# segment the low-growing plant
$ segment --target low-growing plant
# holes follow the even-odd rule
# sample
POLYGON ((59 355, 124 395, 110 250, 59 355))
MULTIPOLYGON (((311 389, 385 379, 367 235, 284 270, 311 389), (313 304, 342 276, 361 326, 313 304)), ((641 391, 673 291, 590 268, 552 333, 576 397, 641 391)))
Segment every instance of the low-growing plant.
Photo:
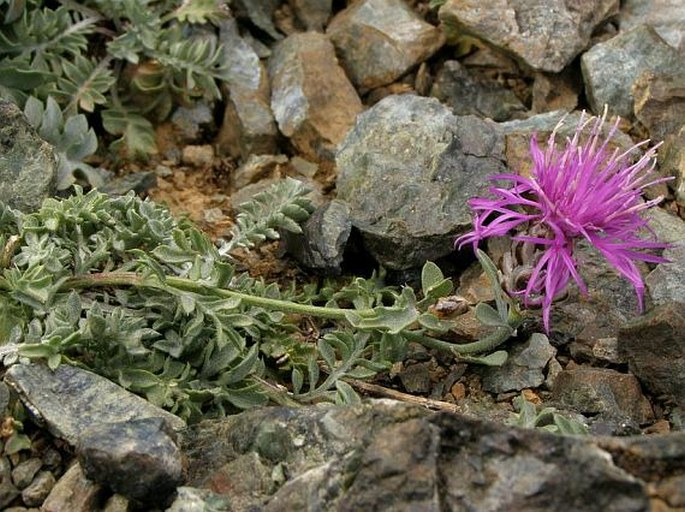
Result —
MULTIPOLYGON (((425 264, 420 298, 411 287, 386 287, 382 271, 368 278, 356 278, 344 286, 282 288, 237 272, 233 263, 187 220, 175 220, 166 208, 133 195, 110 197, 94 190, 84 194, 78 187, 75 196, 60 200, 47 199, 39 211, 26 215, 5 206, 0 207, 0 341, 17 349, 5 351, 4 364, 11 364, 22 358, 45 360, 52 369, 65 362, 91 369, 183 417, 191 420, 274 401, 279 403, 348 402, 359 399, 346 379, 369 379, 403 358, 409 342, 447 351, 466 360, 486 364, 501 364, 507 358, 504 351, 491 352, 513 334, 521 316, 493 279, 498 308, 478 307, 477 314, 494 332, 482 341, 464 344, 448 341, 453 323, 432 313, 432 305, 452 291, 452 284, 434 263, 425 264)), ((304 199, 305 187, 293 180, 286 180, 241 208, 242 218, 233 233, 234 247, 245 247, 277 236, 277 229, 300 231, 299 223, 311 208, 304 199)), ((496 272, 492 263, 481 253, 488 272, 496 272)))
POLYGON ((217 81, 226 78, 221 46, 213 30, 203 30, 204 25, 218 22, 225 13, 226 2, 215 0, 61 0, 49 6, 39 0, 0 0, 0 97, 11 100, 31 114, 32 124, 37 127, 49 127, 47 140, 69 157, 61 161, 59 184, 63 189, 71 184, 70 173, 79 169, 91 180, 98 177, 80 162, 95 151, 96 143, 83 114, 98 114, 103 129, 115 138, 110 147, 123 158, 145 157, 156 151, 153 122, 163 120, 175 106, 201 97, 218 98, 220 93, 217 81))

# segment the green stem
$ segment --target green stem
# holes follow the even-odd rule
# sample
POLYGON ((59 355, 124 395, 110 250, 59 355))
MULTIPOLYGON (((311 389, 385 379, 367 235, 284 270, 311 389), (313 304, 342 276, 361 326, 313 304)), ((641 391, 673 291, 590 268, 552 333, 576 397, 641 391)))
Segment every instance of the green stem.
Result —
POLYGON ((509 327, 500 327, 488 336, 475 342, 463 344, 457 344, 434 338, 418 332, 406 331, 403 333, 408 338, 430 348, 450 351, 456 355, 460 355, 473 354, 490 351, 503 343, 509 339, 513 333, 513 329, 509 327))
MULTIPOLYGON (((156 288, 161 288, 165 285, 184 291, 206 295, 208 292, 216 296, 224 298, 236 298, 247 304, 264 307, 288 313, 308 315, 335 320, 345 320, 347 313, 351 311, 363 317, 372 316, 376 313, 371 309, 361 310, 352 310, 340 308, 334 308, 295 303, 290 301, 256 296, 232 290, 214 287, 184 278, 172 276, 166 276, 163 283, 154 277, 144 277, 134 272, 112 272, 110 273, 99 273, 77 276, 70 278, 60 287, 62 290, 112 286, 130 286, 156 288)), ((2 283, 0 281, 0 288, 3 288, 2 283)))

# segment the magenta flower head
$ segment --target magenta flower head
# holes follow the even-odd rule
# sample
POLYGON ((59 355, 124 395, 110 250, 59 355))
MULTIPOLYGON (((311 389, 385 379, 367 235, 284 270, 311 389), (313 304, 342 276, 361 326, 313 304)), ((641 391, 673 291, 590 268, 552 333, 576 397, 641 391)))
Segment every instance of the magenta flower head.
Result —
POLYGON ((473 230, 456 239, 458 248, 470 243, 475 250, 481 240, 492 237, 510 235, 513 240, 535 248, 534 257, 525 283, 518 289, 509 291, 512 295, 521 297, 524 305, 542 305, 544 328, 549 332, 551 302, 564 292, 571 279, 576 282, 582 292, 587 294, 587 288, 578 271, 578 263, 574 257, 575 243, 584 239, 597 248, 614 268, 634 286, 641 312, 643 308, 644 282, 635 261, 663 262, 668 260, 643 250, 665 249, 669 245, 657 242, 641 212, 656 205, 662 198, 643 202, 641 195, 645 188, 666 179, 653 177, 656 147, 649 149, 634 164, 632 154, 650 141, 644 141, 623 152, 609 149, 609 143, 618 128, 618 119, 604 139, 601 134, 607 110, 602 117, 586 117, 584 112, 573 136, 561 149, 555 139, 563 119, 552 132, 544 151, 539 147, 535 136, 531 138, 530 151, 533 164, 531 177, 509 174, 502 174, 491 177, 491 181, 505 181, 511 184, 507 189, 494 184, 489 189, 491 197, 470 199, 469 204, 474 211, 473 230), (585 142, 581 143, 581 137, 589 129, 585 142))

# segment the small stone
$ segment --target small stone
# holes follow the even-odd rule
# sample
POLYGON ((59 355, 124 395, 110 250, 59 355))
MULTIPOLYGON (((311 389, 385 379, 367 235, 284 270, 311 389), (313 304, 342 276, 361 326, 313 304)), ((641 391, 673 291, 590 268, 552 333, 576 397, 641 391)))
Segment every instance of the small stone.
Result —
POLYGON ((406 365, 399 375, 399 377, 406 391, 410 393, 427 393, 431 390, 430 367, 430 362, 419 363, 406 365))
POLYGON ((106 182, 99 190, 113 196, 125 195, 132 190, 137 194, 145 194, 151 189, 157 187, 157 173, 150 171, 145 171, 141 172, 135 172, 114 178, 106 182))
POLYGON ((144 399, 129 392, 105 378, 86 370, 63 364, 53 371, 46 366, 38 363, 12 365, 5 375, 5 382, 17 391, 25 402, 40 415, 52 434, 65 440, 74 445, 78 444, 84 431, 94 425, 124 421, 135 418, 163 417, 177 430, 185 429, 185 422, 178 417, 153 405, 144 399))
POLYGON ((681 71, 675 74, 661 74, 657 75, 649 71, 643 73, 633 82, 632 91, 635 98, 634 109, 635 117, 648 129, 651 139, 657 141, 664 140, 667 136, 676 134, 679 130, 685 126, 685 72, 681 71))
POLYGON ((181 159, 184 164, 200 168, 201 167, 206 168, 211 167, 214 162, 215 155, 213 146, 207 144, 205 145, 189 145, 184 147, 182 151, 182 157, 181 159))
POLYGON ((440 30, 424 21, 402 0, 361 0, 350 5, 335 16, 327 28, 327 33, 336 47, 346 70, 353 83, 363 91, 391 83, 410 69, 427 59, 444 44, 444 37, 440 30))
POLYGON ((554 383, 553 394, 553 399, 581 414, 589 414, 600 415, 604 421, 611 420, 622 421, 626 419, 639 425, 646 423, 653 418, 653 412, 648 401, 641 391, 640 384, 634 375, 620 373, 613 370, 601 368, 579 368, 571 370, 564 370, 557 377, 554 383))
POLYGON ((653 270, 649 274, 645 279, 646 284, 653 301, 655 305, 667 304, 675 302, 685 303, 685 241, 681 241, 663 251, 663 256, 669 261, 661 263, 653 270))
POLYGON ((659 305, 647 314, 631 322, 619 331, 618 344, 621 355, 627 359, 630 369, 650 392, 657 396, 668 397, 680 406, 685 405, 685 348, 685 303, 670 302, 659 305))
POLYGON ((108 498, 103 508, 102 507, 102 512, 129 512, 129 500, 125 497, 119 494, 115 494, 108 498))
POLYGON ((618 11, 619 0, 588 0, 572 3, 562 0, 530 0, 523 2, 492 0, 469 1, 459 0, 447 0, 438 13, 448 37, 465 34, 475 36, 517 57, 535 70, 558 72, 564 68, 582 51, 588 46, 593 31, 618 11))
POLYGON ((56 192, 57 174, 57 160, 52 146, 43 140, 30 125, 21 110, 11 102, 0 99, 0 200, 9 206, 28 213, 38 209, 45 198, 50 197, 56 192))
POLYGON ((270 108, 270 89, 266 69, 260 60, 259 56, 248 42, 240 34, 235 20, 230 20, 220 24, 220 41, 223 46, 227 80, 222 87, 226 103, 223 121, 217 139, 218 153, 246 159, 249 155, 271 153, 275 152, 277 148, 276 140, 278 135, 275 121, 270 108))
POLYGON ((268 69, 272 89, 271 106, 280 130, 305 156, 318 160, 332 160, 339 144, 353 125, 357 115, 363 108, 357 93, 337 61, 333 44, 322 34, 311 32, 291 35, 276 45, 269 61, 268 69))
POLYGON ((171 121, 175 128, 179 143, 183 144, 196 143, 201 141, 206 134, 211 133, 215 130, 214 123, 214 117, 209 104, 204 100, 194 104, 192 107, 181 106, 176 109, 171 117, 171 121))
POLYGON ((639 26, 634 29, 616 36, 605 42, 597 44, 582 55, 581 66, 588 101, 594 112, 601 112, 606 104, 610 113, 629 119, 634 117, 634 98, 631 91, 634 82, 645 70, 655 74, 674 73, 685 68, 685 57, 662 40, 650 26, 639 26))
POLYGON ((475 305, 481 302, 489 302, 494 301, 495 297, 492 287, 486 274, 479 263, 474 263, 467 268, 459 277, 459 286, 458 291, 460 296, 467 300, 470 305, 475 305))
POLYGON ((4 417, 8 407, 10 399, 10 392, 8 387, 5 383, 0 381, 0 417, 4 417))
POLYGON ((463 400, 466 396, 466 388, 463 382, 457 382, 451 387, 450 392, 456 401, 463 400))
POLYGON ((43 464, 41 458, 34 457, 22 462, 12 470, 12 479, 14 483, 19 489, 23 489, 28 486, 41 468, 43 464))
POLYGON ((582 81, 577 73, 574 74, 569 71, 565 71, 559 74, 552 74, 539 72, 534 74, 534 80, 532 88, 532 101, 531 110, 536 113, 541 113, 561 110, 570 112, 574 110, 578 103, 578 99, 582 86, 582 81))
POLYGON ((258 1, 250 0, 234 0, 231 5, 231 9, 235 9, 237 16, 246 18, 257 27, 263 31, 276 41, 283 37, 276 29, 273 22, 274 14, 282 0, 262 0, 258 1))
POLYGON ((536 332, 523 344, 514 346, 509 352, 509 357, 502 367, 487 367, 482 369, 483 379, 483 389, 493 393, 502 393, 510 391, 517 391, 527 388, 537 387, 543 383, 545 379, 543 371, 550 360, 556 353, 556 349, 550 345, 547 336, 536 332))
POLYGON ((227 496, 223 496, 212 491, 183 486, 177 489, 177 497, 166 512, 198 512, 202 511, 213 512, 229 512, 234 509, 235 501, 227 496))
POLYGON ((3 454, 0 458, 0 480, 4 480, 11 479, 12 465, 8 457, 3 454))
POLYGON ((623 0, 619 18, 619 26, 621 31, 627 31, 639 25, 644 24, 651 26, 669 45, 685 53, 685 4, 680 0, 623 0))
POLYGON ((162 418, 147 418, 123 422, 95 425, 85 432, 77 448, 79 460, 85 474, 89 479, 108 486, 114 491, 128 498, 151 504, 163 504, 183 481, 183 470, 180 450, 169 435, 171 431, 162 418))
POLYGON ((71 466, 57 482, 43 503, 41 508, 42 512, 92 512, 99 503, 104 492, 102 486, 87 479, 83 473, 80 464, 76 463, 71 466))
POLYGON ((0 483, 0 511, 6 507, 16 499, 22 492, 14 486, 8 479, 3 479, 0 483))
POLYGON ((654 487, 654 494, 660 497, 672 507, 677 508, 685 508, 685 475, 678 475, 660 481, 654 487))
POLYGON ((51 471, 40 471, 36 476, 29 486, 24 489, 21 494, 23 502, 29 507, 40 506, 48 496, 55 485, 56 480, 51 471))
POLYGON ((231 187, 235 190, 239 190, 249 185, 257 183, 264 180, 282 178, 284 173, 284 168, 288 161, 287 155, 250 155, 246 161, 231 173, 230 180, 231 187))
POLYGON ((675 134, 667 137, 658 155, 658 168, 661 175, 666 176, 672 176, 676 178, 668 182, 668 186, 674 193, 676 203, 685 213, 685 125, 675 134))
POLYGON ((498 121, 504 121, 521 114, 526 111, 525 107, 512 91, 493 81, 475 79, 457 60, 445 61, 436 77, 430 95, 437 98, 450 107, 456 115, 467 115, 471 114, 489 118, 498 121))
POLYGON ((319 165, 298 156, 293 156, 290 161, 293 168, 298 174, 305 177, 309 179, 313 179, 319 169, 319 165))
POLYGON ((333 200, 318 208, 302 226, 302 233, 283 232, 282 236, 286 249, 294 258, 305 266, 322 272, 326 275, 339 275, 342 271, 341 267, 345 248, 351 232, 350 208, 347 204, 338 200, 333 200))
POLYGON ((315 31, 322 32, 331 15, 332 9, 332 0, 287 0, 300 23, 306 31, 315 31))

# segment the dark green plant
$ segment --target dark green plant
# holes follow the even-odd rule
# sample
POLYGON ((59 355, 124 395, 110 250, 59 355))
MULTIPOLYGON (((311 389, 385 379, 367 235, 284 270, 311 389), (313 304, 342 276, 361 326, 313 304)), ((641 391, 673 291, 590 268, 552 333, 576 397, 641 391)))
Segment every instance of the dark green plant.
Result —
MULTIPOLYGON (((141 158, 155 152, 153 122, 164 119, 174 106, 200 97, 217 98, 221 95, 216 81, 225 78, 221 47, 213 30, 201 30, 205 24, 218 22, 224 13, 225 3, 219 0, 92 0, 81 1, 59 0, 53 9, 36 0, 0 0, 0 96, 12 100, 23 108, 32 97, 33 124, 50 126, 63 134, 62 144, 74 148, 89 130, 81 113, 100 113, 104 130, 117 138, 110 147, 123 158, 141 158), (61 127, 52 111, 51 100, 60 106, 61 127), (41 112, 46 117, 40 118, 35 104, 48 104, 41 112), (75 124, 80 125, 76 134, 72 133, 75 124)), ((61 168, 60 185, 70 184, 67 173, 76 169, 72 162, 78 162, 93 151, 71 151, 72 164, 61 168)), ((94 150, 90 141, 87 149, 94 150)))
MULTIPOLYGON (((356 393, 344 380, 370 378, 403 358, 408 342, 417 342, 486 364, 501 364, 506 357, 487 355, 509 337, 502 334, 476 343, 456 344, 436 337, 451 331, 453 324, 432 314, 430 308, 439 298, 452 292, 452 284, 432 262, 425 265, 420 300, 410 287, 386 287, 382 271, 367 279, 357 278, 344 287, 285 289, 236 272, 232 263, 200 232, 187 221, 174 219, 166 208, 132 195, 112 198, 93 190, 85 195, 79 188, 74 196, 62 200, 48 199, 37 213, 25 214, 0 206, 0 331, 5 365, 23 358, 44 359, 51 368, 64 363, 85 366, 189 420, 262 404, 270 400, 281 403, 358 400, 356 393)), ((286 180, 264 195, 270 198, 271 210, 259 198, 243 208, 244 226, 250 236, 237 229, 232 235, 246 244, 274 236, 276 228, 300 231, 298 223, 311 208, 303 201, 304 187, 286 180), (258 219, 272 218, 272 222, 259 226, 258 219)), ((493 320, 497 330, 511 334, 512 327, 493 320)), ((501 315, 512 316, 508 305, 500 304, 501 315)))

